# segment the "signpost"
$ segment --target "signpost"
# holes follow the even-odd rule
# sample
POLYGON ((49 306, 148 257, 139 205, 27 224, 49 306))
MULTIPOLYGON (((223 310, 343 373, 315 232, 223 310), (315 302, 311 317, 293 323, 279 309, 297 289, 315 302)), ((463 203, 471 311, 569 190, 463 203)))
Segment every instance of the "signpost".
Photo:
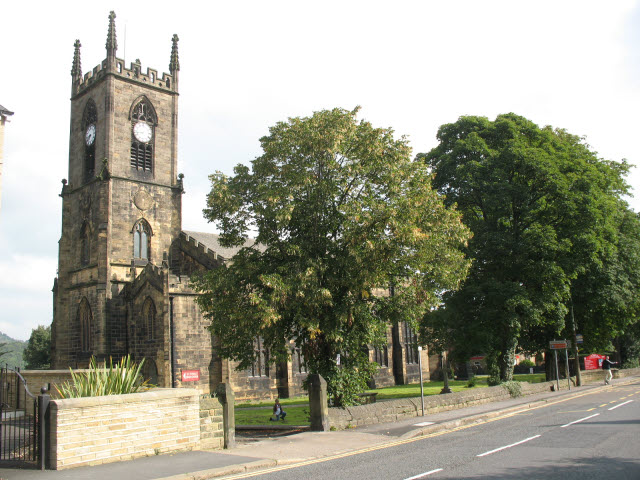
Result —
POLYGON ((550 342, 550 349, 554 350, 556 377, 557 387, 559 391, 559 373, 557 351, 563 349, 565 350, 566 368, 567 377, 568 385, 568 389, 571 390, 571 381, 569 371, 568 354, 568 350, 571 346, 570 342, 566 340, 554 340, 550 342))
POLYGON ((422 412, 422 416, 424 416, 424 391, 423 382, 422 361, 422 346, 418 346, 418 358, 419 362, 420 380, 421 400, 422 412))

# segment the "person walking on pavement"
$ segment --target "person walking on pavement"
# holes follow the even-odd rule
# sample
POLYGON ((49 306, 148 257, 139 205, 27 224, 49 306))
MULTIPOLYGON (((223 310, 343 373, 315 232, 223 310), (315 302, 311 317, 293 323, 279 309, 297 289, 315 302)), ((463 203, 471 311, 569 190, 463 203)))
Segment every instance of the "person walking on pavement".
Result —
POLYGON ((612 378, 611 366, 618 364, 616 363, 618 362, 613 362, 609 360, 609 356, 606 356, 602 363, 602 367, 605 372, 605 381, 604 379, 605 385, 609 385, 612 378))

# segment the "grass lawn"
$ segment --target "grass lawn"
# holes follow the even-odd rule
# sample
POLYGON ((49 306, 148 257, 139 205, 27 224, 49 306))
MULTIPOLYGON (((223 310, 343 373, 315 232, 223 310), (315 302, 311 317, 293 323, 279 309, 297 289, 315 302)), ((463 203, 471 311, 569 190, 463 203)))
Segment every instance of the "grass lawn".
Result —
MULTIPOLYGON (((272 400, 258 402, 238 404, 235 409, 235 420, 237 425, 269 425, 274 401, 272 400)), ((286 420, 278 422, 294 425, 309 425, 308 396, 301 396, 287 399, 281 399, 281 403, 287 413, 286 420)), ((382 400, 413 397, 420 397, 420 384, 409 384, 371 390, 367 392, 378 392, 377 399, 382 400)), ((545 373, 537 374, 522 374, 514 375, 514 380, 522 382, 537 383, 545 381, 545 373)), ((439 395, 444 385, 443 381, 424 382, 424 395, 439 395)), ((449 387, 454 392, 463 391, 469 389, 467 380, 449 380, 449 387)), ((477 376, 475 388, 487 387, 487 376, 477 376)))
MULTIPOLYGON (((269 425, 273 422, 269 420, 272 415, 272 405, 264 407, 240 408, 235 408, 235 419, 236 425, 269 425)), ((309 425, 309 408, 308 401, 303 405, 294 405, 283 408, 287 414, 285 421, 281 420, 272 423, 295 425, 309 425)))

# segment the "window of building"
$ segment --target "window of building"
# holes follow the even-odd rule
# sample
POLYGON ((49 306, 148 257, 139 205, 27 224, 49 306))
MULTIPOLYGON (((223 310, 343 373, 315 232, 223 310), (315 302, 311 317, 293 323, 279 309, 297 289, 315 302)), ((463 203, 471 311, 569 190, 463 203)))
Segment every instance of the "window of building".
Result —
POLYGON ((254 341, 254 350, 255 356, 254 361, 250 369, 249 374, 252 377, 269 377, 269 354, 268 349, 265 348, 263 344, 263 340, 261 337, 257 337, 254 341))
POLYGON ((374 361, 381 367, 388 367, 388 346, 386 345, 382 347, 374 347, 374 361))
POLYGON ((301 348, 297 347, 293 351, 292 355, 294 362, 294 369, 296 369, 298 373, 303 374, 308 372, 306 360, 302 352, 301 348))
POLYGON ((418 363, 417 337, 414 331, 408 323, 404 321, 404 336, 405 356, 406 364, 414 364, 418 363))
POLYGON ((150 102, 146 98, 142 98, 131 111, 131 145, 130 164, 133 169, 144 172, 152 172, 153 167, 154 135, 155 124, 157 124, 155 112, 150 102))
POLYGON ((97 109, 95 104, 92 99, 89 99, 84 109, 82 124, 82 134, 84 138, 84 158, 83 173, 85 182, 94 177, 95 173, 95 160, 96 138, 97 114, 97 109))
POLYGON ((133 231, 133 240, 134 242, 133 255, 135 259, 149 260, 150 244, 151 230, 147 222, 142 219, 135 224, 133 231))
POLYGON ((142 311, 142 315, 147 339, 152 340, 156 338, 156 310, 155 305, 152 299, 148 297, 145 301, 143 305, 142 311))
POLYGON ((78 318, 80 329, 80 346, 82 352, 90 352, 92 348, 91 336, 92 316, 91 309, 87 300, 84 296, 78 308, 77 318, 78 318))

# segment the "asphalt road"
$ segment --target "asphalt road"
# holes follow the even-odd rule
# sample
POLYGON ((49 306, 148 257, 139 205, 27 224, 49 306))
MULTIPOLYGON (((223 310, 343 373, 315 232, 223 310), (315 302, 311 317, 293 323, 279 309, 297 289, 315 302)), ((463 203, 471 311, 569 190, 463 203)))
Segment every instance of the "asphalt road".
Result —
POLYGON ((564 479, 640 479, 640 382, 622 386, 614 386, 602 391, 544 405, 526 412, 500 417, 484 424, 465 427, 427 437, 400 441, 394 445, 320 461, 313 461, 301 466, 275 468, 261 473, 239 475, 225 478, 288 479, 392 479, 404 480, 431 479, 564 479))

